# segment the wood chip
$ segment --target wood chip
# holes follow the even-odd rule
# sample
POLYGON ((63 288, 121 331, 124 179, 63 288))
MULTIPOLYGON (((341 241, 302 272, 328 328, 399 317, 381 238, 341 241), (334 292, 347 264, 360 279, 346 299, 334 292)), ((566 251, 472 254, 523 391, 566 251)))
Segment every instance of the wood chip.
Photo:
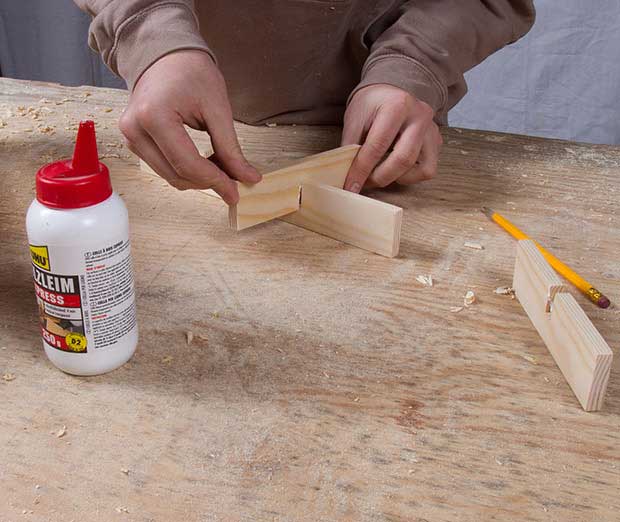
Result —
POLYGON ((277 127, 277 123, 266 123, 266 126, 271 128, 276 127, 277 127))
POLYGON ((511 287, 499 287, 494 290, 495 295, 496 294, 501 295, 507 295, 509 296, 513 299, 515 299, 515 292, 513 288, 511 287))
POLYGON ((476 242, 470 242, 468 241, 464 243, 464 246, 467 248, 478 250, 483 250, 484 248, 485 247, 481 244, 476 242))
POLYGON ((126 507, 120 506, 118 507, 116 507, 115 510, 118 513, 129 513, 129 511, 126 507))
POLYGON ((470 290, 468 291, 467 291, 464 297, 464 304, 466 307, 471 305, 475 303, 476 301, 476 296, 474 292, 470 290))
POLYGON ((55 132, 55 127, 48 125, 41 125, 37 127, 37 130, 42 134, 53 135, 55 132))
POLYGON ((163 363, 170 363, 173 359, 173 357, 169 355, 167 356, 165 356, 162 360, 163 363))
POLYGON ((55 432, 55 436, 58 438, 61 438, 65 436, 67 432, 67 429, 65 425, 63 425, 62 428, 55 432))
POLYGON ((527 361, 535 365, 539 364, 538 363, 537 360, 534 356, 527 354, 522 354, 522 357, 527 361))
POLYGON ((125 468, 121 468, 120 470, 123 474, 128 475, 129 475, 129 469, 125 468))
POLYGON ((8 373, 4 373, 2 377, 3 380, 9 382, 15 380, 16 376, 14 374, 10 373, 6 372, 8 373))
POLYGON ((433 287, 434 282, 432 276, 428 275, 429 276, 421 275, 416 276, 416 280, 424 286, 433 287))
POLYGON ((464 308, 463 306, 454 306, 450 308, 450 312, 453 313, 457 313, 461 312, 464 308))
POLYGON ((3 128, 7 126, 8 125, 6 121, 0 120, 0 128, 3 128))
POLYGON ((113 109, 109 107, 105 108, 102 110, 106 113, 109 113, 113 111, 113 109))
POLYGON ((194 335, 192 331, 187 331, 186 334, 186 341, 189 346, 192 342, 194 338, 194 335))

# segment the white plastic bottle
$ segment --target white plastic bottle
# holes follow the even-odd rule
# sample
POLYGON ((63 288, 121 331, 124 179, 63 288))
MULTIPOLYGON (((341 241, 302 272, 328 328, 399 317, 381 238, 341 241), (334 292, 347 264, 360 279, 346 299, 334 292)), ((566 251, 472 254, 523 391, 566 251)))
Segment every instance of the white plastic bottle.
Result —
POLYGON ((44 350, 52 363, 61 370, 74 375, 97 375, 116 369, 130 359, 138 342, 133 274, 130 254, 128 212, 121 198, 113 192, 107 167, 98 160, 94 122, 86 121, 80 123, 73 159, 47 164, 36 173, 37 196, 29 208, 26 221, 44 350))

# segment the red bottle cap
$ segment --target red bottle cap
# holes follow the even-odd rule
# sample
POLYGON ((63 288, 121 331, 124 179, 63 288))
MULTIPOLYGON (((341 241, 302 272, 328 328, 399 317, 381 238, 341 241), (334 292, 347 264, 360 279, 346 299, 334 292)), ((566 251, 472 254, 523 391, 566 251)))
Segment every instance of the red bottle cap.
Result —
POLYGON ((68 209, 88 207, 99 203, 107 199, 113 193, 108 169, 104 164, 99 162, 97 148, 94 121, 80 121, 74 152, 72 159, 62 160, 44 166, 36 173, 36 195, 39 202, 48 207, 59 209, 68 209))

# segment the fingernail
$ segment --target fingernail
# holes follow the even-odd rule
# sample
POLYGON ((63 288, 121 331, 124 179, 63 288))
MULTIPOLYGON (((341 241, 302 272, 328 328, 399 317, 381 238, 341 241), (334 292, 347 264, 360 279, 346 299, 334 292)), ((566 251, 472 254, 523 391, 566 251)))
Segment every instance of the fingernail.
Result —
POLYGON ((361 187, 359 183, 355 182, 350 187, 350 191, 355 193, 359 193, 361 189, 361 187))

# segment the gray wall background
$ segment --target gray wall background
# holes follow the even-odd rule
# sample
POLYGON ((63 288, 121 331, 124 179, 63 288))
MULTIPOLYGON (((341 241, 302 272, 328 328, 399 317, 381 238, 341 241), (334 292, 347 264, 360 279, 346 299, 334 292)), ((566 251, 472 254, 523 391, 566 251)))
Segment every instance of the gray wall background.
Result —
MULTIPOLYGON (((538 20, 532 31, 521 41, 500 51, 466 75, 471 91, 450 114, 450 123, 455 126, 511 132, 599 143, 620 144, 620 0, 537 0, 538 20)), ((89 50, 86 43, 89 18, 78 10, 70 0, 0 0, 0 70, 3 76, 58 82, 69 85, 85 84, 118 87, 124 87, 124 83, 109 72, 94 53, 89 50)))

